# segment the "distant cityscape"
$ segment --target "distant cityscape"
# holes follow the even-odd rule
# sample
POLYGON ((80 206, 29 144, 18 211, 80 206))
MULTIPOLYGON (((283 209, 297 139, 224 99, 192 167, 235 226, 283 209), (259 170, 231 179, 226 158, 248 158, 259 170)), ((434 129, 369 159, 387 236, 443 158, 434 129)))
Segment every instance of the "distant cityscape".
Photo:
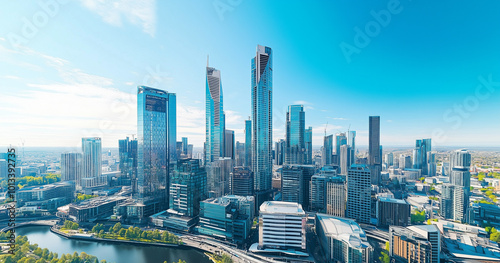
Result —
MULTIPOLYGON (((380 141, 383 116, 367 116, 369 144, 366 150, 356 145, 356 130, 327 134, 325 126, 323 145, 319 148, 312 145, 312 127, 306 125, 305 105, 289 105, 286 114, 286 134, 281 138, 273 138, 273 49, 258 44, 255 56, 251 60, 251 99, 251 112, 249 119, 240 124, 244 132, 244 141, 235 141, 235 131, 226 128, 221 71, 206 62, 206 139, 202 150, 197 150, 177 129, 176 94, 152 87, 137 86, 137 133, 116 142, 117 147, 103 151, 101 137, 82 138, 81 151, 56 153, 49 151, 24 151, 23 147, 16 149, 18 165, 15 169, 18 185, 15 193, 16 217, 24 223, 52 220, 55 230, 70 238, 82 238, 83 232, 89 240, 113 235, 113 226, 129 226, 175 233, 183 245, 203 248, 198 238, 204 238, 217 245, 219 255, 226 254, 235 262, 442 262, 499 261, 500 255, 500 210, 498 198, 500 194, 500 150, 433 149, 432 138, 415 138, 415 147, 385 149, 380 141), (62 231, 72 226, 68 221, 76 223, 80 232, 62 231), (100 223, 106 231, 93 232, 100 223)), ((8 174, 7 152, 0 155, 0 172, 3 207, 0 211, 0 224, 7 230, 8 205, 13 199, 6 195, 8 174)))

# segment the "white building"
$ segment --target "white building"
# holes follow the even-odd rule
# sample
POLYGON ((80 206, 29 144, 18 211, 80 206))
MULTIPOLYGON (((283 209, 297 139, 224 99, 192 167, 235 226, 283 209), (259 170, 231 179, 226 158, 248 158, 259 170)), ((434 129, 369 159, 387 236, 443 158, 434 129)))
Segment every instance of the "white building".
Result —
POLYGON ((271 248, 280 249, 306 249, 306 215, 300 204, 288 202, 266 201, 260 206, 259 227, 259 249, 271 248))

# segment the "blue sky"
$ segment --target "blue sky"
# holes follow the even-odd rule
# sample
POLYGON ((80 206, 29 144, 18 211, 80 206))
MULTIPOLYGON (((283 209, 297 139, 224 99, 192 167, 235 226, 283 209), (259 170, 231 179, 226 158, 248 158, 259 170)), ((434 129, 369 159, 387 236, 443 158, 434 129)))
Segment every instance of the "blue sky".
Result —
POLYGON ((202 146, 204 135, 205 66, 210 55, 210 65, 221 70, 227 127, 235 130, 237 140, 243 141, 244 120, 250 113, 250 60, 255 54, 257 44, 270 46, 274 53, 274 140, 283 138, 286 107, 291 104, 303 104, 306 109, 306 126, 313 126, 313 145, 321 145, 326 122, 329 134, 349 129, 358 131, 357 145, 367 145, 368 115, 381 115, 382 144, 387 146, 412 145, 417 138, 432 137, 434 145, 463 146, 499 146, 500 52, 500 2, 491 0, 480 3, 448 1, 367 1, 362 3, 350 1, 250 1, 246 0, 184 1, 143 1, 139 4, 124 0, 106 1, 91 0, 71 1, 42 0, 30 2, 1 2, 0 7, 0 125, 0 145, 17 144, 24 140, 26 146, 79 146, 83 136, 101 136, 105 147, 117 147, 117 140, 136 132, 136 85, 148 85, 178 93, 178 138, 187 136, 196 147, 202 146), (344 53, 342 47, 350 47, 351 54, 344 53))

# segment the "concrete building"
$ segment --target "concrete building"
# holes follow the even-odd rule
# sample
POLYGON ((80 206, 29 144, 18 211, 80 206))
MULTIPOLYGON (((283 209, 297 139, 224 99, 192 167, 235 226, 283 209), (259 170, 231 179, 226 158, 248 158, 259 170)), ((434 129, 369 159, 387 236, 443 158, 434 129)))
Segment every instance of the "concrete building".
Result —
POLYGON ((346 202, 347 204, 346 195, 347 192, 345 178, 338 176, 331 176, 326 178, 325 182, 326 196, 325 194, 326 208, 326 213, 330 215, 341 217, 346 217, 346 202))
POLYGON ((378 196, 376 205, 377 225, 384 227, 395 226, 406 226, 410 224, 410 204, 404 200, 391 198, 378 196))
POLYGON ((347 194, 346 217, 353 219, 360 223, 370 223, 371 205, 371 172, 369 168, 365 165, 354 164, 348 171, 347 180, 347 194))
POLYGON ((230 175, 230 191, 232 195, 245 196, 253 196, 253 172, 247 167, 234 167, 230 175))
POLYGON ((260 206, 259 225, 259 242, 258 247, 261 249, 270 248, 279 249, 306 250, 306 215, 300 204, 287 202, 267 201, 260 206))
POLYGON ((441 244, 441 236, 440 231, 436 225, 419 225, 415 226, 411 226, 406 228, 400 227, 390 227, 389 234, 389 240, 390 246, 389 255, 397 260, 397 262, 419 262, 440 263, 441 244))

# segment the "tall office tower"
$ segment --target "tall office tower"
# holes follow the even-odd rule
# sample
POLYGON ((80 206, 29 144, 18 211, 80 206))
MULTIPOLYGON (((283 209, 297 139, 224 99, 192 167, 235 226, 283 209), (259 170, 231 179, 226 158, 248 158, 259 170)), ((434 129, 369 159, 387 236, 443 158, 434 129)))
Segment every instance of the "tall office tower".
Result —
POLYGON ((381 165, 382 161, 381 159, 380 144, 380 116, 369 116, 369 150, 368 154, 369 154, 368 164, 370 165, 371 175, 371 184, 378 185, 380 180, 381 165))
POLYGON ((351 147, 352 151, 351 162, 352 164, 356 163, 356 149, 355 145, 356 131, 349 131, 348 134, 348 139, 347 144, 351 147))
POLYGON ((288 249, 302 250, 306 250, 306 215, 300 204, 287 202, 268 201, 263 203, 260 207, 259 214, 259 242, 258 247, 261 249, 269 248, 290 250, 288 249))
POLYGON ((232 130, 227 130, 226 128, 225 132, 224 141, 224 157, 227 157, 233 159, 235 158, 235 138, 234 131, 232 130))
POLYGON ((316 174, 312 176, 310 184, 310 207, 312 211, 321 212, 327 211, 326 210, 326 203, 325 199, 326 191, 326 180, 327 176, 320 174, 316 174))
POLYGON ((346 187, 345 178, 338 176, 327 177, 325 184, 326 196, 325 195, 326 207, 326 213, 332 215, 336 216, 345 217, 346 215, 346 187))
POLYGON ((199 214, 200 204, 201 201, 207 199, 207 176, 205 168, 200 165, 200 160, 196 159, 184 159, 177 161, 174 171, 172 173, 170 185, 170 209, 175 210, 178 214, 191 217, 197 216, 199 214))
POLYGON ((167 208, 169 203, 169 185, 170 165, 176 163, 176 95, 165 91, 144 86, 138 86, 137 110, 138 144, 137 154, 138 158, 137 179, 137 189, 136 200, 140 203, 148 205, 155 203, 159 204, 153 213, 167 208))
POLYGON ((455 186, 453 198, 453 219, 461 221, 466 222, 467 218, 467 214, 469 209, 470 187, 470 176, 471 154, 467 150, 463 149, 462 150, 458 150, 452 153, 450 157, 450 164, 451 169, 450 178, 450 184, 455 186))
POLYGON ((411 157, 407 155, 401 154, 399 160, 399 168, 404 169, 408 169, 412 167, 411 162, 411 157))
POLYGON ((245 160, 245 144, 238 141, 236 141, 235 148, 235 154, 234 161, 235 159, 234 165, 237 166, 244 166, 245 160))
POLYGON ((274 155, 275 160, 274 164, 277 165, 283 165, 285 160, 285 153, 286 145, 286 141, 282 139, 279 140, 279 141, 275 143, 275 151, 274 149, 275 157, 274 155))
POLYGON ((443 184, 442 187, 440 199, 440 209, 439 211, 441 216, 446 219, 454 219, 453 206, 455 189, 454 185, 447 184, 443 184))
POLYGON ((221 71, 209 66, 207 60, 206 77, 206 133, 205 152, 206 150, 205 159, 205 165, 221 157, 225 157, 224 153, 225 121, 223 109, 223 94, 221 80, 221 71))
POLYGON ((186 156, 188 155, 188 138, 186 137, 182 137, 182 154, 186 156))
POLYGON ((325 134, 324 141, 322 152, 322 166, 327 166, 332 164, 332 160, 333 144, 333 135, 328 135, 327 137, 325 134))
POLYGON ((340 149, 340 170, 341 170, 340 174, 345 175, 347 175, 349 167, 353 164, 351 161, 352 152, 352 148, 348 145, 342 145, 340 149))
POLYGON ((188 144, 188 147, 187 158, 193 158, 193 146, 194 148, 193 144, 188 144))
POLYGON ((347 181, 347 198, 346 217, 354 219, 360 223, 370 223, 371 205, 371 172, 369 168, 365 165, 361 165, 355 164, 348 170, 347 181))
POLYGON ((272 187, 272 144, 273 140, 272 117, 272 49, 268 47, 258 45, 256 55, 251 62, 251 77, 252 81, 251 85, 252 91, 252 169, 254 173, 254 187, 256 194, 256 206, 259 208, 263 201, 270 200, 272 187))
POLYGON ((230 174, 232 170, 233 166, 233 160, 227 156, 223 158, 219 158, 210 163, 206 165, 207 175, 207 186, 209 197, 218 197, 223 196, 230 193, 230 187, 229 189, 230 182, 230 174))
POLYGON ((387 165, 387 167, 393 166, 394 164, 394 156, 392 152, 390 153, 385 154, 385 162, 387 165))
POLYGON ((340 149, 342 145, 347 145, 347 138, 345 133, 338 133, 340 134, 336 134, 336 149, 335 153, 339 156, 340 156, 340 149))
POLYGON ((307 210, 309 209, 310 197, 310 185, 311 179, 314 174, 315 168, 313 165, 285 165, 282 167, 281 178, 282 200, 289 202, 295 202, 300 204, 307 210))
POLYGON ((423 175, 428 175, 428 166, 427 168, 428 162, 427 156, 431 149, 431 139, 423 139, 419 140, 416 140, 416 144, 415 148, 413 152, 413 168, 416 169, 421 169, 423 175))
POLYGON ((305 159, 304 164, 313 164, 312 153, 312 127, 307 128, 309 129, 305 129, 304 142, 305 140, 305 159))
POLYGON ((437 175, 437 171, 436 156, 434 152, 428 152, 427 155, 427 166, 428 176, 430 176, 432 177, 437 175))
POLYGON ((249 120, 245 120, 245 161, 244 165, 247 167, 253 168, 252 167, 252 122, 249 118, 249 120))
POLYGON ((253 196, 253 172, 247 167, 234 167, 230 175, 230 187, 231 191, 230 191, 232 195, 245 196, 253 196))
POLYGON ((288 107, 288 111, 286 115, 286 143, 285 164, 304 164, 305 152, 305 113, 302 105, 291 105, 288 107))
POLYGON ((82 173, 81 184, 82 188, 90 188, 107 185, 107 177, 102 175, 102 155, 101 138, 96 137, 94 138, 82 138, 82 173))
POLYGON ((81 181, 82 167, 82 153, 61 153, 61 181, 75 181, 76 185, 80 186, 81 181))
POLYGON ((137 190, 136 180, 137 178, 137 149, 138 143, 137 139, 130 140, 128 136, 127 138, 119 141, 119 159, 120 181, 120 185, 130 185, 134 194, 137 190))
POLYGON ((177 141, 176 144, 176 159, 181 159, 182 157, 183 145, 182 141, 177 141))

